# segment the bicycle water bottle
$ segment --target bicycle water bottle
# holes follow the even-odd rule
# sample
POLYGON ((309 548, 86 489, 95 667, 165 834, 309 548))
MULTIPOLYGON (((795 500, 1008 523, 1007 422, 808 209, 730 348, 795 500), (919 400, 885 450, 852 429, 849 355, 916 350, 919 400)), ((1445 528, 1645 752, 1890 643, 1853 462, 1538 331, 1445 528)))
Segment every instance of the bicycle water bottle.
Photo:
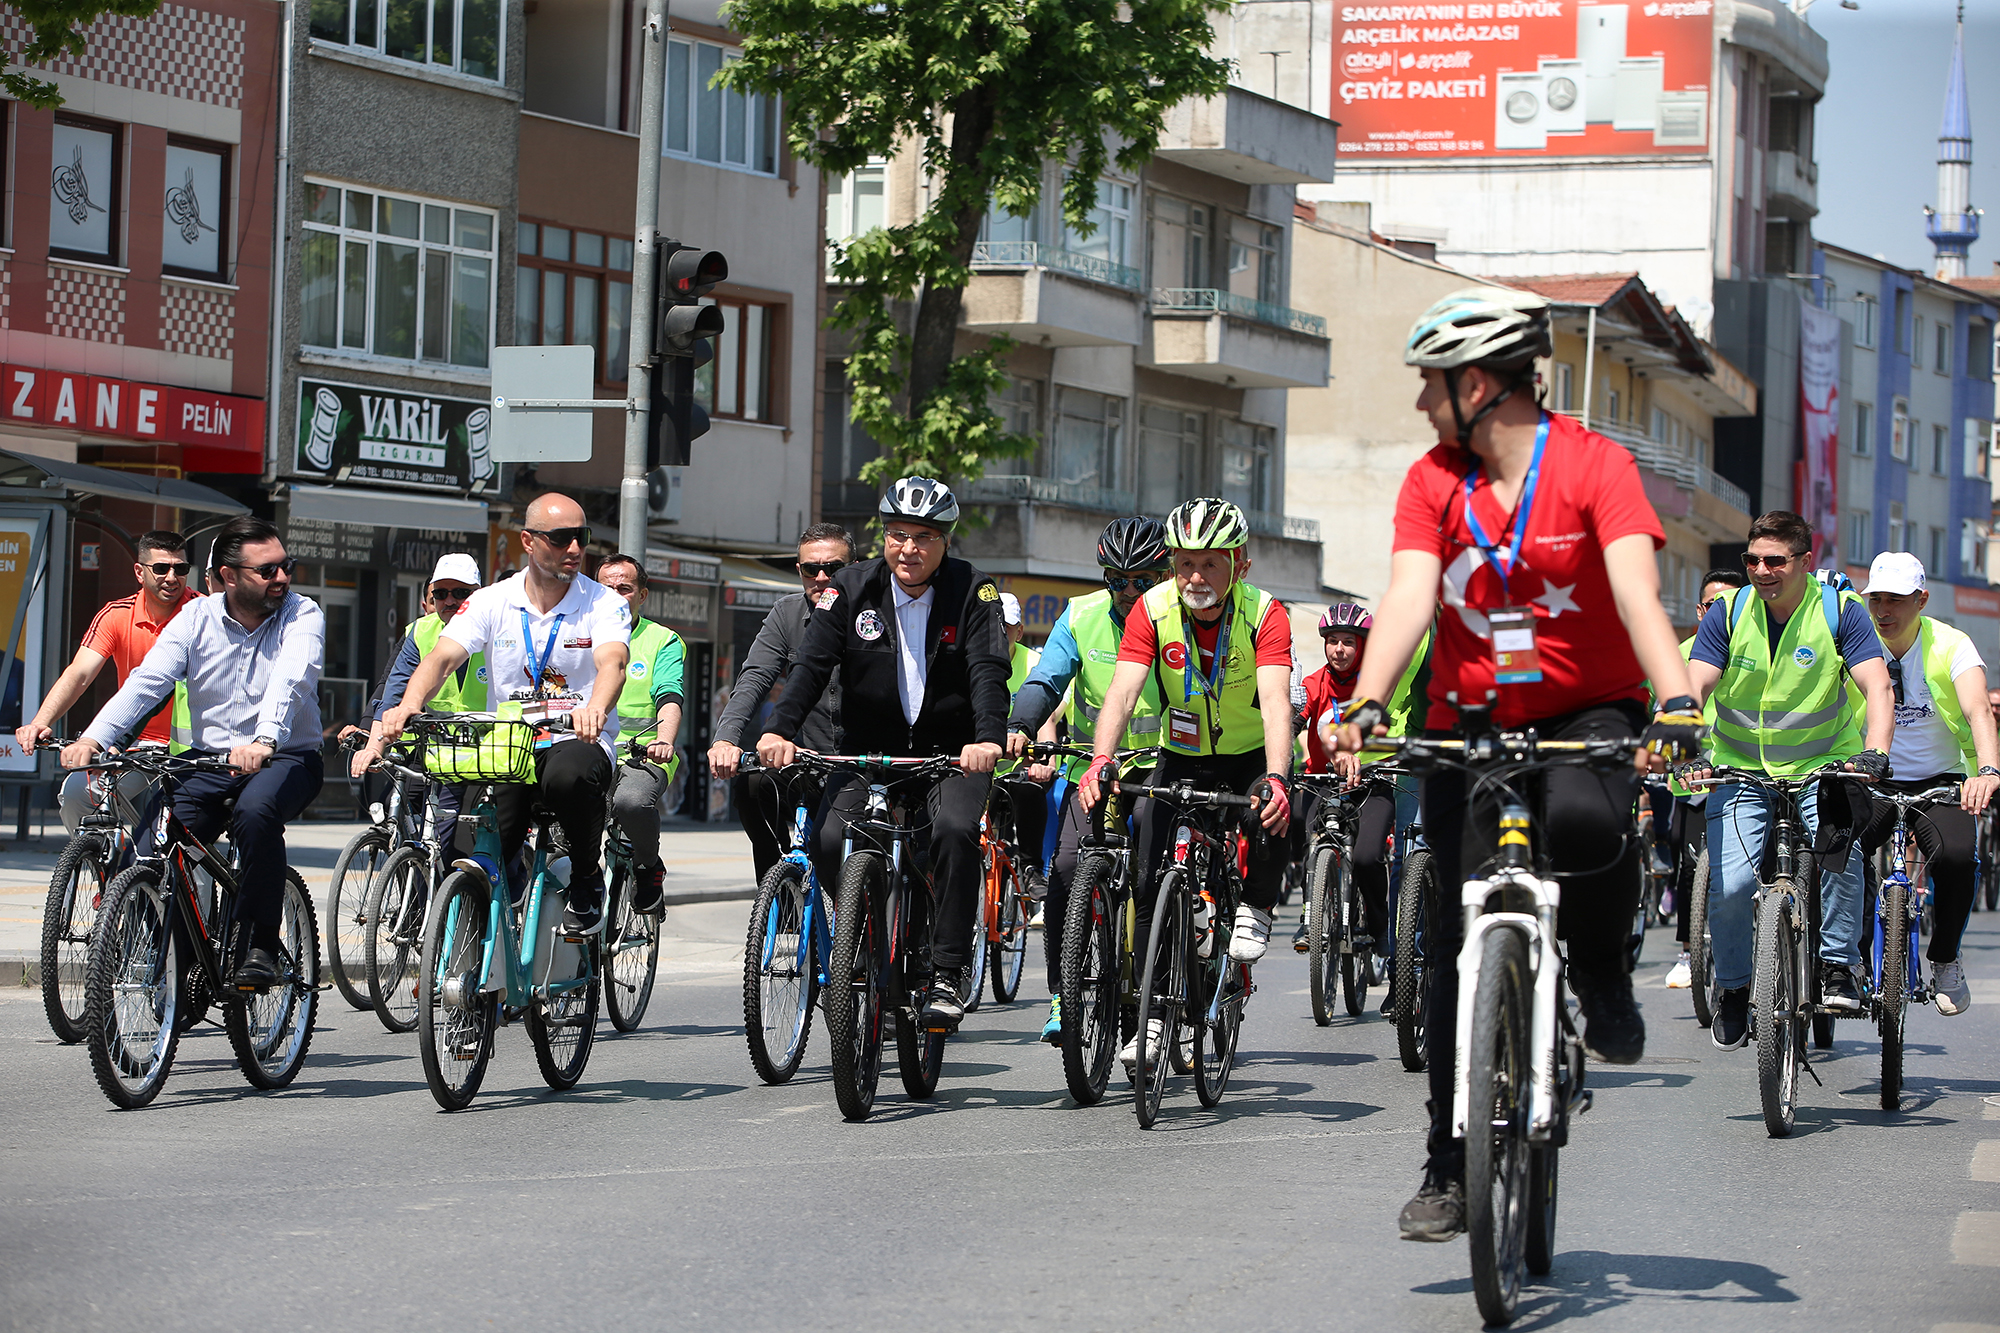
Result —
POLYGON ((551 887, 560 890, 566 889, 570 881, 572 869, 571 857, 565 854, 550 859, 546 864, 545 873, 551 887))
POLYGON ((1205 960, 1212 956, 1214 947, 1214 934, 1213 927, 1214 905, 1212 897, 1208 890, 1203 889, 1195 900, 1193 911, 1194 927, 1197 956, 1205 960))

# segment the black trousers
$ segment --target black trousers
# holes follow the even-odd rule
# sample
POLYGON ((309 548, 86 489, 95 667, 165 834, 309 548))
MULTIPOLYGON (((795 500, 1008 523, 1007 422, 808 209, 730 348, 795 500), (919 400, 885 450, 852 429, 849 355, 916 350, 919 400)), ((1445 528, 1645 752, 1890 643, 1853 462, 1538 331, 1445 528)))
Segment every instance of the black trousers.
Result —
MULTIPOLYGON (((1573 973, 1602 973, 1624 967, 1622 952, 1640 894, 1640 842, 1631 832, 1639 779, 1630 771, 1603 775, 1579 766, 1562 766, 1527 784, 1531 801, 1539 790, 1536 838, 1563 884, 1558 933, 1568 942, 1567 963, 1573 973)), ((1428 1145, 1431 1172, 1452 1180, 1464 1177, 1464 1144, 1452 1136, 1458 989, 1457 956, 1463 941, 1462 883, 1490 860, 1497 846, 1498 807, 1492 799, 1469 803, 1465 773, 1444 769, 1424 779, 1423 824, 1437 872, 1432 902, 1428 903, 1426 1029, 1431 1122, 1428 1145)), ((1603 704, 1533 724, 1543 738, 1568 740, 1639 735, 1646 720, 1637 702, 1603 704)))
MULTIPOLYGON (((1150 924, 1160 867, 1177 823, 1178 810, 1162 800, 1144 800, 1136 812, 1137 836, 1134 853, 1140 887, 1137 916, 1138 940, 1145 941, 1150 924)), ((1266 771, 1262 749, 1235 756, 1194 756, 1164 754, 1151 782, 1163 785, 1191 777, 1198 788, 1245 793, 1266 771)), ((1248 874, 1243 893, 1243 903, 1269 912, 1277 905, 1290 846, 1287 836, 1262 836, 1261 825, 1246 811, 1231 811, 1243 816, 1242 826, 1249 840, 1248 874)))
MULTIPOLYGON (((601 849, 607 798, 613 782, 613 764, 598 743, 568 739, 536 752, 537 784, 505 783, 494 788, 499 840, 510 878, 524 865, 521 854, 531 827, 533 807, 537 799, 552 812, 571 858, 571 886, 602 889, 601 849)), ((469 855, 476 835, 476 826, 461 822, 456 846, 469 855)), ((518 894, 526 885, 516 881, 512 887, 518 894)))
POLYGON ((1357 813, 1354 844, 1351 856, 1353 878, 1360 893, 1364 912, 1364 930, 1379 944, 1387 937, 1390 853, 1389 840, 1395 829, 1396 788, 1392 780, 1372 781, 1357 813))
POLYGON ((182 779, 174 790, 173 807, 176 818, 192 837, 206 844, 219 835, 226 823, 236 854, 236 876, 240 897, 238 910, 247 914, 251 947, 275 950, 279 942, 287 856, 285 829, 319 793, 323 782, 323 757, 317 749, 275 752, 256 774, 195 772, 182 779))
MULTIPOLYGON (((972 930, 981 888, 980 826, 991 784, 991 775, 954 772, 932 787, 923 800, 927 814, 913 817, 920 829, 928 819, 928 836, 918 839, 920 853, 926 848, 933 877, 932 962, 939 975, 953 973, 968 961, 972 930)), ((828 782, 818 818, 814 866, 824 889, 836 893, 848 823, 862 814, 868 786, 857 774, 838 774, 828 782)))
POLYGON ((751 843, 757 880, 759 884, 785 850, 792 807, 784 783, 778 774, 764 769, 738 773, 732 781, 732 796, 740 823, 751 843))
MULTIPOLYGON (((1912 811, 1907 824, 1926 859, 1928 878, 1935 896, 1933 932, 1925 956, 1935 964, 1958 959, 1976 888, 1977 820, 1956 805, 1938 804, 1925 811, 1912 811)), ((1895 808, 1886 801, 1874 801, 1869 823, 1862 836, 1863 849, 1871 854, 1887 844, 1895 823, 1895 808)), ((1891 780, 1887 785, 1903 793, 1917 793, 1942 783, 1962 780, 1962 775, 1956 773, 1911 780, 1891 780)))
POLYGON ((1697 862, 1707 840, 1706 807, 1691 805, 1686 798, 1675 797, 1669 823, 1674 874, 1676 919, 1676 939, 1684 951, 1689 943, 1689 906, 1696 888, 1694 878, 1697 862))

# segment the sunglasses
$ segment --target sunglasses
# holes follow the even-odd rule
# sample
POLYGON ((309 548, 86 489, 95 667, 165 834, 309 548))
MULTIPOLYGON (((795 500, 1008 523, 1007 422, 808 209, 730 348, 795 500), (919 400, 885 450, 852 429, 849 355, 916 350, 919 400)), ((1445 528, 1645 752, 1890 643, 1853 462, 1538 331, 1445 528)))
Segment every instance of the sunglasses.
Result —
POLYGON ((1115 592, 1122 592, 1129 586, 1143 593, 1162 581, 1162 576, 1156 575, 1141 574, 1129 576, 1117 575, 1106 575, 1104 579, 1107 588, 1115 592))
POLYGON ((846 566, 847 562, 843 560, 820 562, 799 561, 796 565, 797 571, 808 577, 816 577, 820 575, 830 576, 837 573, 846 566))
POLYGON ((565 550, 574 543, 580 547, 586 547, 591 543, 592 529, 586 525, 545 530, 524 529, 529 535, 537 537, 558 550, 565 550))
POLYGON ((288 557, 280 561, 258 565, 249 565, 234 563, 228 566, 243 571, 253 573, 263 580, 268 581, 281 572, 289 577, 294 571, 298 562, 296 558, 288 557))
POLYGON ((462 601, 470 597, 475 590, 470 588, 450 589, 435 588, 430 592, 434 601, 462 601))
POLYGON ((1905 687, 1903 671, 1903 661, 1891 659, 1887 664, 1893 688, 1895 704, 1899 707, 1905 706, 1905 687))
POLYGON ((927 550, 940 544, 944 539, 943 535, 935 532, 912 533, 905 531, 892 529, 885 532, 885 545, 893 545, 927 550))
POLYGON ((1799 558, 1804 553, 1793 553, 1781 556, 1761 556, 1746 553, 1742 558, 1745 569, 1751 571, 1763 568, 1775 571, 1784 569, 1789 563, 1799 558))
POLYGON ((190 562, 184 561, 175 562, 155 562, 141 566, 149 570, 157 577, 177 576, 185 576, 191 568, 190 562))

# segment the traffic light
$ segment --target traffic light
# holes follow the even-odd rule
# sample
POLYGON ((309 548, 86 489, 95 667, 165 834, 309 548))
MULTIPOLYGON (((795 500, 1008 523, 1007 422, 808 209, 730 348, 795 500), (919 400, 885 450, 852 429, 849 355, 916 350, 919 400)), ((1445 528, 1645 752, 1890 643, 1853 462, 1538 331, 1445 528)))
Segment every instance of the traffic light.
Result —
POLYGON ((702 303, 702 297, 729 275, 726 258, 719 253, 668 242, 660 261, 654 351, 658 359, 652 380, 648 475, 648 503, 656 512, 664 506, 668 492, 667 466, 686 466, 691 460, 691 442, 708 431, 708 414, 696 400, 695 370, 714 359, 714 339, 722 333, 725 319, 719 306, 702 303))

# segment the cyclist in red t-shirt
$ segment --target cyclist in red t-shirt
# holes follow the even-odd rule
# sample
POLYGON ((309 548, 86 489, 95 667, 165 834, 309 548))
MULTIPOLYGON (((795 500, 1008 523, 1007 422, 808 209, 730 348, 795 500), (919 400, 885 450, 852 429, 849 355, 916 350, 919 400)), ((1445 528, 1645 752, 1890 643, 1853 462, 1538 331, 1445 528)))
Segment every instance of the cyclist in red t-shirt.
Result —
MULTIPOLYGON (((1508 729, 1533 725, 1545 739, 1646 735, 1664 751, 1692 753, 1701 719, 1671 624, 1660 602, 1654 553, 1665 541, 1631 455, 1616 443, 1542 409, 1534 392, 1536 361, 1552 352, 1547 302, 1526 293, 1488 287, 1459 291, 1433 305, 1412 329, 1404 359, 1424 376, 1417 408, 1429 417, 1440 443, 1410 468, 1398 499, 1390 581, 1339 741, 1348 750, 1384 727, 1386 699, 1436 615, 1427 735, 1453 735, 1459 703, 1492 700, 1494 721, 1508 729), (1650 728, 1646 716, 1649 677, 1665 700, 1650 728), (1496 643, 1496 620, 1510 639, 1496 643)), ((1608 1063, 1634 1063, 1644 1051, 1644 1030, 1621 953, 1640 889, 1639 844, 1631 835, 1637 775, 1605 776, 1579 767, 1554 769, 1546 777, 1540 834, 1564 883, 1561 920, 1570 982, 1584 1015, 1586 1048, 1608 1063)), ((1464 1146, 1452 1133, 1458 950, 1462 927, 1458 886, 1494 850, 1494 810, 1469 805, 1464 774, 1448 770, 1425 779, 1423 823, 1438 869, 1430 922, 1426 1023, 1432 1118, 1424 1183, 1398 1219, 1405 1240, 1448 1241, 1464 1229, 1464 1146)))

